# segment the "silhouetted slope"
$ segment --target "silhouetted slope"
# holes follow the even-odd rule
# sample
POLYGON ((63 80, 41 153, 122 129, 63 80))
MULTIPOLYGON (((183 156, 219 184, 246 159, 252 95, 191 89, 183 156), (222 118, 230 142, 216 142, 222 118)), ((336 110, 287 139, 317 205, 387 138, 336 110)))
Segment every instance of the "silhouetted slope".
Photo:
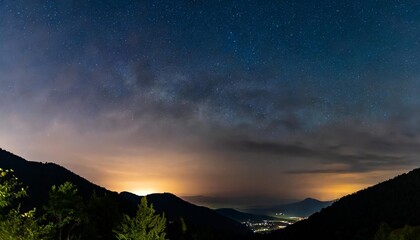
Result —
POLYGON ((334 201, 320 201, 316 199, 311 198, 307 198, 302 201, 295 203, 287 204, 280 207, 279 209, 283 209, 283 213, 290 215, 302 217, 306 217, 311 215, 316 212, 317 212, 326 207, 330 206, 333 202, 334 201))
POLYGON ((262 208, 250 209, 246 211, 257 214, 267 215, 271 215, 275 213, 281 213, 292 216, 307 217, 320 210, 331 205, 335 201, 320 201, 316 199, 311 198, 307 198, 301 201, 293 203, 274 206, 270 207, 262 208))
POLYGON ((267 236, 267 239, 286 239, 290 240, 311 239, 332 239, 336 240, 345 239, 373 239, 375 233, 378 229, 380 223, 387 223, 393 228, 399 228, 405 225, 420 225, 420 168, 415 170, 361 191, 344 197, 332 205, 313 215, 306 220, 299 222, 284 229, 267 236))
POLYGON ((239 222, 244 222, 248 221, 253 222, 260 222, 264 220, 276 220, 276 218, 268 216, 261 215, 257 215, 248 213, 241 212, 231 208, 223 208, 219 209, 214 210, 219 214, 223 216, 227 217, 239 222))
MULTIPOLYGON (((120 212, 134 215, 137 208, 136 199, 140 198, 134 194, 126 193, 119 194, 96 185, 66 169, 56 164, 50 163, 41 163, 28 161, 4 150, 0 149, 0 168, 7 169, 13 169, 15 174, 24 185, 28 187, 28 193, 29 197, 24 202, 25 208, 29 208, 36 207, 42 210, 41 206, 47 202, 50 189, 52 185, 59 185, 67 181, 69 181, 76 185, 81 196, 88 201, 94 191, 99 196, 106 195, 116 202, 120 212)), ((180 239, 186 240, 191 239, 213 240, 234 239, 245 239, 250 234, 250 230, 236 222, 220 215, 210 209, 193 205, 171 194, 153 194, 148 197, 149 201, 153 204, 155 209, 160 213, 164 212, 169 221, 168 228, 168 238, 173 240, 180 239), (187 230, 183 235, 181 218, 185 221, 187 230)), ((106 230, 112 233, 110 227, 106 230)))
MULTIPOLYGON (((197 239, 244 239, 251 236, 252 232, 245 226, 231 219, 220 215, 213 210, 205 207, 200 207, 185 201, 175 195, 168 193, 161 194, 152 194, 147 196, 148 201, 153 204, 154 207, 158 213, 164 212, 168 220, 175 223, 178 226, 182 218, 190 229, 187 228, 186 235, 192 238, 192 235, 196 235, 197 239)), ((131 193, 123 192, 120 194, 133 202, 139 203, 141 197, 138 196, 131 193)))
POLYGON ((59 185, 67 181, 69 181, 77 185, 79 192, 85 199, 89 198, 94 190, 98 195, 109 194, 114 195, 118 198, 118 193, 109 191, 104 188, 94 184, 68 170, 65 168, 53 163, 49 163, 31 162, 4 150, 0 148, 0 168, 7 169, 14 169, 15 174, 24 185, 28 187, 28 194, 30 197, 30 201, 25 203, 31 207, 45 204, 48 198, 48 195, 52 185, 59 185))
POLYGON ((23 199, 23 208, 26 209, 37 207, 37 214, 42 214, 43 206, 47 203, 50 189, 52 185, 60 185, 65 182, 69 181, 76 185, 79 193, 85 201, 87 208, 85 214, 91 216, 88 230, 89 234, 94 234, 89 237, 90 240, 98 239, 109 240, 115 239, 114 234, 112 230, 116 225, 121 217, 121 213, 126 213, 135 212, 136 206, 129 201, 119 196, 118 193, 109 191, 92 183, 64 168, 56 164, 48 163, 31 162, 5 151, 0 149, 0 168, 7 169, 13 169, 15 174, 24 185, 28 187, 28 197, 23 199), (97 197, 102 197, 100 201, 96 200, 95 206, 89 204, 92 195, 95 191, 97 197))

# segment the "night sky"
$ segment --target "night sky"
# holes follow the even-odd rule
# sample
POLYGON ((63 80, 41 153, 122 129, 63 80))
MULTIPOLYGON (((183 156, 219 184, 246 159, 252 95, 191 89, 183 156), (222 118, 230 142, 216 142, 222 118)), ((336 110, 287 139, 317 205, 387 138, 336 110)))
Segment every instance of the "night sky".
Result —
POLYGON ((181 196, 206 196, 223 200, 228 205, 246 205, 265 204, 308 197, 331 200, 420 166, 420 3, 416 1, 331 0, 325 1, 284 0, 214 1, 195 0, 185 1, 164 0, 148 1, 72 1, 0 0, 0 147, 31 160, 57 163, 98 184, 116 191, 128 190, 140 194, 155 192, 172 192, 181 196))

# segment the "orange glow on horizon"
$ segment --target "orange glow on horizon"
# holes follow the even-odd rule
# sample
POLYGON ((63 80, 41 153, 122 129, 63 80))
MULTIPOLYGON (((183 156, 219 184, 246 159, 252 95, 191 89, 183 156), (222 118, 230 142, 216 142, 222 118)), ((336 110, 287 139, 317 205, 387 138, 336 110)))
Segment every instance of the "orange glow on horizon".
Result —
POLYGON ((135 194, 140 196, 144 196, 155 193, 159 193, 162 191, 158 191, 154 189, 139 189, 135 190, 129 190, 129 192, 131 192, 135 194))
POLYGON ((176 194, 182 194, 179 187, 174 183, 168 183, 165 179, 152 181, 148 179, 143 181, 134 179, 126 178, 127 179, 122 179, 118 182, 112 183, 108 183, 104 184, 111 189, 118 192, 126 191, 134 193, 138 195, 143 196, 154 193, 158 193, 169 192, 176 194))
POLYGON ((334 184, 326 186, 323 188, 318 189, 317 191, 320 196, 320 200, 333 200, 338 199, 347 195, 354 193, 367 187, 371 185, 367 184, 358 184, 346 183, 342 183, 340 184, 334 184))
POLYGON ((408 170, 401 170, 397 172, 393 171, 379 171, 360 173, 342 173, 309 175, 305 177, 306 182, 312 182, 311 189, 307 189, 307 191, 302 190, 308 193, 313 197, 325 201, 337 199, 341 198, 345 196, 359 191, 384 181, 392 178, 408 170))
POLYGON ((170 150, 155 151, 152 147, 132 148, 113 148, 115 141, 104 142, 99 141, 94 137, 88 136, 79 141, 72 141, 68 144, 64 144, 60 139, 76 139, 72 131, 61 130, 59 140, 53 138, 42 141, 35 141, 30 144, 18 144, 22 139, 8 138, 4 135, 0 136, 0 146, 29 160, 39 160, 57 163, 96 184, 116 192, 127 191, 140 195, 146 195, 152 193, 170 192, 179 196, 206 196, 210 197, 219 196, 254 196, 259 195, 272 197, 302 199, 310 197, 325 201, 337 199, 365 188, 376 184, 409 170, 410 169, 347 173, 320 173, 277 175, 276 169, 270 167, 252 168, 242 165, 242 161, 236 161, 229 158, 220 158, 215 155, 210 155, 170 150), (98 143, 105 144, 109 148, 105 148, 98 143), (285 191, 288 195, 283 195, 285 191))

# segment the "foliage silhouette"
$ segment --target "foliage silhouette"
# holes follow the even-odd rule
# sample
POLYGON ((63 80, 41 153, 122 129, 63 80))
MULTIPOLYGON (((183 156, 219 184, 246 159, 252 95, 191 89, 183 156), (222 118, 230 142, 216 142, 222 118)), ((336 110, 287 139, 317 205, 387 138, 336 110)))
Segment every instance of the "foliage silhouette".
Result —
POLYGON ((67 239, 67 240, 81 238, 76 235, 75 231, 81 224, 84 219, 83 213, 85 207, 82 198, 78 195, 78 191, 76 186, 70 182, 66 182, 59 186, 52 186, 49 196, 49 200, 47 204, 44 208, 45 212, 45 218, 51 220, 53 223, 53 228, 56 232, 56 236, 58 240, 67 239))
POLYGON ((161 216, 155 213, 155 211, 152 205, 149 206, 147 202, 147 198, 143 197, 140 203, 135 217, 132 218, 127 215, 125 215, 120 227, 115 230, 116 236, 118 240, 164 240, 166 235, 165 231, 166 225, 166 220, 164 216, 165 215, 161 216))
POLYGON ((14 175, 12 170, 4 170, 0 168, 0 239, 23 240, 42 240, 47 239, 49 227, 40 225, 38 219, 35 218, 36 209, 35 208, 26 212, 21 211, 21 205, 17 202, 22 198, 27 196, 26 189, 21 186, 22 185, 14 175))

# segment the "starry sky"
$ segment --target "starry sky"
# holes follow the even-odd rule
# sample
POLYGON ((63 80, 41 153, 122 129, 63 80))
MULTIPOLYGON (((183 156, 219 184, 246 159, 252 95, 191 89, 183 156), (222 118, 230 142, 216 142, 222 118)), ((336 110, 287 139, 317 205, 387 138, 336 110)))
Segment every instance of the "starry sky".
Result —
POLYGON ((128 190, 140 194, 155 192, 172 192, 178 195, 217 200, 227 205, 252 205, 277 203, 282 201, 310 197, 326 200, 335 199, 416 167, 420 165, 420 7, 419 1, 327 0, 271 0, 225 1, 183 0, 118 1, 100 0, 80 1, 0 0, 0 147, 30 160, 57 163, 98 184, 116 191, 128 190))

